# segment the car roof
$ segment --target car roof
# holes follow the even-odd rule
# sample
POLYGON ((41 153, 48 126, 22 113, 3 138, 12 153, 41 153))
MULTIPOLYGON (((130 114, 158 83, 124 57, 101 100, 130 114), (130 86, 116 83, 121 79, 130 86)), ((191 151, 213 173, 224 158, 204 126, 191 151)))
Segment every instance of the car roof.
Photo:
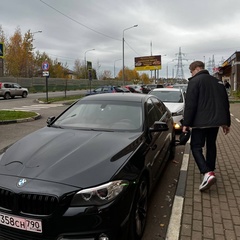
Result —
POLYGON ((156 88, 152 90, 152 92, 155 91, 169 91, 167 92, 172 91, 174 92, 175 90, 175 92, 178 91, 183 91, 179 88, 156 88))
POLYGON ((102 100, 111 101, 127 101, 138 102, 142 102, 146 101, 147 98, 149 98, 149 95, 139 93, 112 93, 114 94, 102 93, 104 94, 100 94, 90 95, 83 98, 81 99, 85 100, 102 101, 102 100))
POLYGON ((15 82, 2 81, 0 81, 2 83, 15 84, 19 84, 15 82))

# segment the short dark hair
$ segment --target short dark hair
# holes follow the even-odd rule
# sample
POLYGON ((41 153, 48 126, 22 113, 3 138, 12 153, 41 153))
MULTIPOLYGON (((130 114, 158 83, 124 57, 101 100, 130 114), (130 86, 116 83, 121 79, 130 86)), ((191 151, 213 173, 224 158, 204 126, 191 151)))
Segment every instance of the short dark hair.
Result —
POLYGON ((205 67, 205 64, 201 61, 195 61, 193 62, 189 65, 190 72, 191 71, 193 71, 198 67, 202 69, 206 68, 205 67))

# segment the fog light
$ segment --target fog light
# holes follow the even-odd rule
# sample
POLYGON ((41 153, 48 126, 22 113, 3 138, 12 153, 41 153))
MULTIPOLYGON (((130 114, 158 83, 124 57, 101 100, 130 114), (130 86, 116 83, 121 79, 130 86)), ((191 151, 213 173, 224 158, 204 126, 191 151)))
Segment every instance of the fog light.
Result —
POLYGON ((109 237, 106 236, 108 235, 102 234, 99 236, 99 240, 109 240, 109 237))

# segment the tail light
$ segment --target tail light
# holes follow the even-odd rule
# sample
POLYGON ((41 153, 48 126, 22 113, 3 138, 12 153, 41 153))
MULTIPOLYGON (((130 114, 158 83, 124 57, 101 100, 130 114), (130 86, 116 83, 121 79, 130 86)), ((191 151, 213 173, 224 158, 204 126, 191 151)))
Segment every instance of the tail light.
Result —
POLYGON ((2 87, 2 83, 0 81, 0 90, 2 87))

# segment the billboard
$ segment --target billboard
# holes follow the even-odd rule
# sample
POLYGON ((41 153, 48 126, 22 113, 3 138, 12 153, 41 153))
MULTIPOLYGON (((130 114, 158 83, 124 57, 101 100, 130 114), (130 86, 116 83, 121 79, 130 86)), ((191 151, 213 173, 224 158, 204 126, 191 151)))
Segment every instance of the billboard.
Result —
POLYGON ((156 56, 152 56, 136 57, 135 60, 135 70, 138 71, 154 70, 158 70, 161 69, 161 55, 154 55, 156 56))

